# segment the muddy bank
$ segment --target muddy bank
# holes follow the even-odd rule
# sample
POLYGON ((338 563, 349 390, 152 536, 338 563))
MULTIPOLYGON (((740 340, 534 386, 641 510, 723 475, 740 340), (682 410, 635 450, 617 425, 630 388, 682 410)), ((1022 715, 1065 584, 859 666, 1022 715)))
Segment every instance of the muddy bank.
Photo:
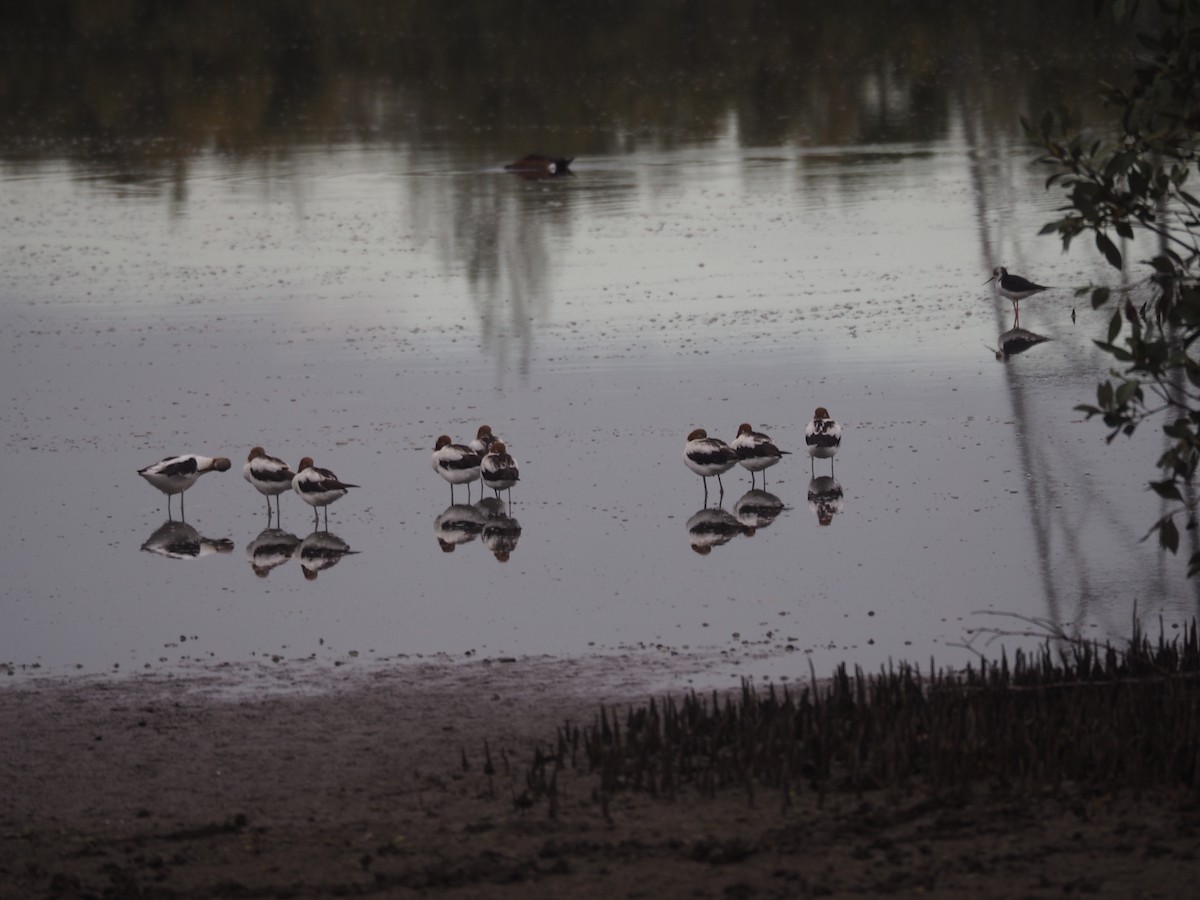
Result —
POLYGON ((6 788, 0 821, 0 897, 403 896, 412 893, 452 897, 769 897, 907 894, 948 897, 1187 896, 1200 850, 1200 809, 1193 794, 1177 790, 1130 791, 1062 787, 1018 794, 994 792, 985 784, 944 796, 925 791, 797 792, 787 810, 776 792, 725 791, 713 799, 686 792, 673 802, 625 792, 606 805, 596 798, 594 776, 563 770, 553 811, 544 797, 528 803, 527 766, 565 720, 589 722, 600 705, 644 700, 630 659, 613 657, 458 664, 416 664, 337 674, 217 669, 174 678, 32 680, 0 689, 0 717, 5 735, 0 771, 6 788))

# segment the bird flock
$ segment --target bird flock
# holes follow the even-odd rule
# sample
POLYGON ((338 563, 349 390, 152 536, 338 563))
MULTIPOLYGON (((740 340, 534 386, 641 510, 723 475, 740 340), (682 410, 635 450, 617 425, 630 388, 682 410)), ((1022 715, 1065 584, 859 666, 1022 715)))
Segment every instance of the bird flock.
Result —
MULTIPOLYGON (((483 424, 469 443, 456 443, 448 434, 437 437, 432 454, 432 468, 450 485, 452 506, 457 485, 465 485, 470 503, 470 485, 477 480, 497 497, 506 490, 511 502, 511 489, 520 481, 519 468, 504 442, 483 424)), ((280 496, 290 489, 313 508, 315 521, 320 522, 319 509, 324 509, 328 525, 328 506, 359 486, 341 481, 330 469, 317 467, 311 457, 304 457, 295 471, 279 458, 269 456, 261 445, 252 449, 243 468, 244 478, 266 498, 269 515, 279 512, 280 496)), ((779 448, 769 435, 756 431, 749 423, 742 423, 731 443, 709 436, 704 428, 693 429, 687 436, 683 458, 687 467, 702 478, 707 506, 709 477, 717 478, 720 496, 725 495, 721 475, 739 464, 751 473, 752 490, 759 472, 766 485, 766 471, 791 452, 779 448)), ((231 469, 229 458, 186 454, 166 458, 137 471, 140 476, 167 496, 169 517, 171 496, 179 493, 181 517, 183 513, 183 494, 206 472, 231 469)), ((824 407, 818 407, 805 429, 805 441, 814 478, 816 459, 829 459, 832 477, 833 458, 841 447, 843 428, 824 407)), ((1008 272, 1005 267, 996 267, 985 285, 992 283, 997 294, 1013 302, 1014 318, 1018 317, 1020 301, 1049 288, 1008 272)))
POLYGON ((485 486, 492 489, 498 498, 501 491, 508 491, 511 500, 511 489, 519 480, 519 469, 513 457, 508 453, 505 443, 494 435, 490 426, 482 424, 477 431, 476 437, 468 444, 454 443, 450 436, 441 434, 436 441, 432 457, 433 469, 451 485, 451 502, 454 503, 454 486, 461 484, 467 485, 468 503, 470 498, 470 483, 479 480, 485 486))
MULTIPOLYGON (((267 455, 262 446, 256 446, 250 452, 243 469, 244 478, 267 498, 268 514, 272 512, 270 497, 276 497, 275 511, 279 506, 279 495, 290 489, 313 508, 315 521, 320 521, 318 509, 325 508, 325 521, 328 522, 328 506, 359 486, 343 482, 329 469, 317 467, 311 457, 302 458, 296 472, 280 459, 267 455)), ((180 516, 184 513, 183 493, 195 484, 199 477, 209 471, 228 471, 231 467, 230 459, 223 457, 210 457, 194 454, 185 454, 166 458, 137 471, 140 476, 167 495, 169 517, 171 495, 180 494, 180 516)))
MULTIPOLYGON (((280 513, 280 496, 290 490, 313 508, 315 522, 320 522, 319 509, 325 509, 325 521, 328 525, 328 506, 360 486, 342 481, 332 470, 316 466, 311 456, 303 457, 294 472, 284 460, 268 455, 262 446, 253 447, 243 467, 243 478, 266 498, 268 516, 280 513)), ((449 435, 438 436, 432 454, 432 468, 450 485, 452 505, 456 485, 466 485, 470 503, 470 483, 477 481, 494 492, 497 500, 503 490, 509 492, 520 481, 519 468, 504 442, 494 435, 489 425, 481 425, 470 444, 455 443, 449 435)), ((755 431, 749 423, 742 423, 732 443, 709 437, 704 429, 695 429, 688 435, 684 457, 685 464, 703 479, 707 504, 707 477, 716 476, 723 497, 720 475, 739 463, 751 473, 753 488, 757 474, 769 469, 791 451, 781 450, 768 435, 755 431)), ((167 458, 138 470, 138 475, 167 495, 169 516, 171 496, 180 495, 180 513, 183 517, 183 495, 205 472, 230 470, 229 458, 186 454, 167 458)), ((831 459, 841 445, 842 429, 821 406, 805 429, 808 454, 814 459, 831 459)))
MULTIPOLYGON (((698 428, 689 433, 684 450, 684 461, 688 468, 703 478, 706 505, 708 496, 707 478, 717 477, 720 496, 725 495, 721 475, 739 464, 751 473, 753 489, 756 473, 763 472, 764 488, 766 479, 765 470, 778 463, 789 451, 781 450, 768 435, 754 431, 750 424, 742 423, 735 438, 730 443, 708 436, 706 429, 698 428)), ((815 459, 829 459, 832 473, 832 458, 840 448, 843 428, 832 418, 824 407, 818 407, 805 430, 806 445, 815 476, 815 459)))
MULTIPOLYGON (((244 479, 266 498, 269 517, 280 512, 280 496, 290 490, 313 508, 315 522, 320 522, 319 509, 324 509, 326 527, 328 523, 328 506, 360 486, 342 481, 332 470, 316 466, 312 457, 305 456, 294 471, 280 458, 268 455, 262 446, 252 448, 243 467, 244 479)), ((466 484, 470 501, 470 482, 480 481, 498 496, 507 490, 511 501, 511 488, 519 482, 519 469, 503 441, 496 437, 489 426, 483 424, 470 444, 455 444, 447 434, 438 438, 432 455, 433 469, 451 485, 451 501, 453 505, 455 485, 466 484)), ((180 516, 184 516, 183 495, 205 472, 230 470, 231 464, 229 458, 185 454, 166 458, 137 471, 141 477, 167 495, 169 517, 171 512, 170 499, 176 494, 180 495, 180 516)))

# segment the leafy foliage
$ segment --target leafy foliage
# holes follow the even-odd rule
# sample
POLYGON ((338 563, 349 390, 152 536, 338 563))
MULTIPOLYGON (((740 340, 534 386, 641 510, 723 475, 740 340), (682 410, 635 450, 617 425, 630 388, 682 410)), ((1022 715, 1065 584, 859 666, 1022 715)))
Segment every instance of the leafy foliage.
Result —
MULTIPOLYGON (((1108 439, 1131 434, 1151 416, 1165 416, 1163 431, 1171 443, 1157 462, 1163 478, 1149 486, 1170 505, 1154 527, 1161 546, 1177 553, 1181 534, 1175 518, 1184 518, 1187 528, 1196 528, 1195 474, 1200 456, 1200 362, 1194 346, 1200 335, 1200 200, 1187 189, 1200 161, 1200 0, 1159 0, 1155 10, 1139 11, 1139 3, 1114 0, 1113 11, 1118 20, 1150 21, 1157 30, 1138 31, 1137 39, 1142 51, 1128 89, 1105 85, 1102 96, 1116 114, 1111 133, 1098 136, 1079 130, 1064 111, 1046 113, 1037 124, 1022 120, 1028 137, 1044 152, 1039 161, 1052 170, 1045 185, 1065 192, 1062 217, 1043 226, 1042 234, 1058 234, 1066 250, 1077 236, 1092 235, 1097 249, 1117 270, 1129 265, 1115 239, 1145 237, 1157 245, 1157 254, 1136 264, 1144 268, 1153 296, 1137 309, 1127 293, 1103 287, 1080 289, 1080 295, 1090 293, 1093 308, 1115 305, 1106 338, 1096 342, 1116 363, 1098 389, 1096 403, 1076 407, 1090 418, 1099 416, 1111 430, 1108 439)), ((1188 576, 1200 574, 1200 551, 1191 555, 1188 576)))

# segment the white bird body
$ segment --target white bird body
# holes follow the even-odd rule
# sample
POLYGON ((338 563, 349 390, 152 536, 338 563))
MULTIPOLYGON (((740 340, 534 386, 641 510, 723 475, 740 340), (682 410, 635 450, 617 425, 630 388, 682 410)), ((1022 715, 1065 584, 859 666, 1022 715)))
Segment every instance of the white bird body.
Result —
POLYGON ((454 443, 448 435, 442 435, 437 439, 432 455, 433 470, 451 485, 453 505, 453 487, 459 484, 468 484, 480 478, 481 455, 468 446, 454 443))
POLYGON ((709 437, 705 429, 699 427, 690 432, 685 443, 684 457, 685 465, 704 480, 705 496, 707 500, 707 477, 716 476, 723 497, 723 486, 719 476, 730 469, 739 462, 740 458, 737 451, 720 439, 709 437))
POLYGON ((494 491, 498 497, 500 491, 509 490, 519 481, 519 469, 514 459, 507 451, 506 445, 501 441, 495 441, 491 445, 487 453, 483 458, 480 465, 480 472, 483 483, 494 491))
POLYGON ((1010 274, 1005 267, 995 267, 991 278, 983 284, 993 283, 997 294, 1008 299, 1012 302, 1014 313, 1014 328, 1019 322, 1019 301, 1049 288, 1045 286, 1037 284, 1021 276, 1010 274))
POLYGON ((301 461, 292 482, 293 489, 304 501, 314 508, 314 516, 317 517, 317 507, 326 507, 347 494, 349 489, 358 487, 357 485, 344 483, 329 469, 316 467, 311 457, 304 457, 301 461))
POLYGON ((754 474, 777 464, 789 451, 780 450, 768 435, 754 431, 750 423, 744 423, 739 426, 737 437, 729 444, 738 454, 740 465, 752 473, 752 487, 754 483, 754 474))
MULTIPOLYGON (((138 470, 138 474, 155 487, 168 496, 168 514, 170 514, 170 496, 182 493, 192 486, 202 474, 211 471, 227 471, 231 466, 230 460, 223 457, 210 457, 193 454, 187 454, 167 458, 138 470)), ((183 498, 180 498, 181 516, 183 509, 183 498)))
POLYGON ((286 463, 275 457, 269 456, 261 446, 256 446, 250 451, 247 461, 243 467, 243 475, 246 481, 267 498, 268 510, 270 510, 270 497, 278 497, 285 492, 292 489, 295 474, 286 463))
POLYGON ((842 439, 842 427, 831 418, 827 410, 823 407, 819 407, 815 411, 813 419, 806 427, 805 436, 807 448, 810 456, 814 459, 832 459, 839 450, 842 439))

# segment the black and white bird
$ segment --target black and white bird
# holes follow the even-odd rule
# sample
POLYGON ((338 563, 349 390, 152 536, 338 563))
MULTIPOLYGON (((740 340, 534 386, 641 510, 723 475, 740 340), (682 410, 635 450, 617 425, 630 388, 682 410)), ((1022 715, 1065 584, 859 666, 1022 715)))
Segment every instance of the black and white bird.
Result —
POLYGON ((184 513, 182 493, 192 486, 201 475, 210 471, 227 471, 231 466, 230 459, 222 457, 210 457, 191 454, 187 454, 167 458, 138 470, 138 474, 168 496, 168 515, 170 519, 170 497, 175 494, 180 494, 180 514, 182 519, 184 513))
POLYGON ((770 437, 765 434, 754 431, 750 423, 742 423, 739 427, 737 436, 729 445, 738 453, 740 465, 752 473, 752 489, 755 483, 755 473, 760 472, 778 463, 783 455, 791 453, 779 449, 770 437))
POLYGON ((470 499, 470 483, 479 479, 482 454, 465 445, 454 443, 448 435, 442 435, 437 438, 432 455, 432 465, 434 470, 451 485, 451 501, 454 505, 454 486, 458 484, 468 484, 468 503, 470 499))
POLYGON ((807 425, 805 433, 806 444, 811 458, 810 469, 814 465, 817 458, 830 459, 832 472, 832 457, 838 452, 842 439, 842 427, 831 418, 826 408, 819 407, 815 410, 813 420, 807 425))
POLYGON ((491 427, 485 424, 478 428, 476 437, 469 443, 469 447, 473 452, 477 453, 482 457, 490 449, 491 445, 501 439, 493 434, 491 427))
POLYGON ((328 505, 346 495, 350 489, 359 486, 340 481, 336 475, 328 469, 316 467, 311 457, 304 457, 301 461, 292 482, 293 489, 303 500, 314 508, 314 520, 319 521, 318 507, 325 507, 325 521, 327 527, 328 505))
POLYGON ((706 504, 707 504, 707 478, 713 476, 717 477, 721 497, 723 497, 723 484, 719 476, 730 469, 740 461, 739 452, 722 440, 708 437, 706 430, 701 427, 690 432, 685 443, 684 460, 689 469, 703 478, 706 504))
POLYGON ((483 484, 492 489, 498 498, 501 491, 508 490, 511 499, 511 487, 519 482, 519 469, 514 459, 507 451, 506 445, 501 441, 494 441, 488 451, 481 460, 480 471, 483 484))
POLYGON ((1049 289, 1045 286, 1036 284, 1023 277, 1011 274, 1003 267, 995 267, 992 276, 984 284, 993 283, 996 293, 1012 301, 1015 319, 1014 326, 1019 322, 1019 301, 1040 292, 1049 289))
POLYGON ((279 496, 292 488, 292 484, 295 474, 286 463, 277 458, 267 455, 263 447, 257 446, 250 451, 247 461, 243 467, 243 474, 246 481, 267 498, 267 505, 269 517, 272 511, 270 501, 271 496, 277 497, 275 511, 279 510, 279 496))

